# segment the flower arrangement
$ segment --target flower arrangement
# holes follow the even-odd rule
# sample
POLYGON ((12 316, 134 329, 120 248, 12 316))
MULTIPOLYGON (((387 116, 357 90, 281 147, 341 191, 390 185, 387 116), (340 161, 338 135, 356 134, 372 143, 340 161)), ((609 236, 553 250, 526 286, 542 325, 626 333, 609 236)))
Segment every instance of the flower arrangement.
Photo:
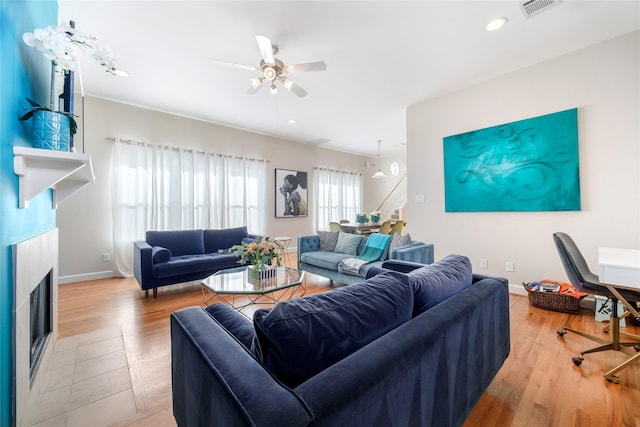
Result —
POLYGON ((365 213, 357 213, 356 216, 356 222, 360 224, 364 224, 368 222, 369 220, 369 218, 367 214, 365 213))
POLYGON ((381 212, 376 210, 374 211, 373 211, 369 214, 371 222, 375 224, 376 224, 380 221, 381 217, 381 212))
POLYGON ((100 44, 95 36, 82 33, 70 25, 52 25, 41 29, 37 28, 32 32, 23 33, 23 40, 28 46, 33 47, 42 52, 47 59, 51 60, 52 65, 51 86, 51 94, 49 107, 52 111, 57 100, 56 88, 56 73, 62 71, 74 71, 77 67, 78 59, 86 49, 93 51, 92 58, 113 75, 126 76, 126 73, 116 68, 114 56, 108 48, 100 44))
POLYGON ((250 264, 260 268, 272 265, 274 260, 276 260, 276 265, 281 266, 281 258, 278 247, 276 243, 259 237, 256 242, 246 243, 235 245, 226 250, 232 252, 239 257, 238 263, 242 265, 250 264))

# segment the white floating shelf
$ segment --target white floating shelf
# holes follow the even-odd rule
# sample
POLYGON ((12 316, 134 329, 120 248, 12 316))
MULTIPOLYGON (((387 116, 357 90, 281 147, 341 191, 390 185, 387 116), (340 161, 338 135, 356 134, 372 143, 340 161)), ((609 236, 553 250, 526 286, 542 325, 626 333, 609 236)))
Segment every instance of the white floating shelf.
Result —
POLYGON ((41 192, 49 188, 54 189, 53 206, 55 210, 60 203, 86 185, 95 182, 90 156, 86 154, 59 151, 26 147, 14 146, 14 171, 19 177, 19 198, 20 208, 27 208, 31 199, 41 192))

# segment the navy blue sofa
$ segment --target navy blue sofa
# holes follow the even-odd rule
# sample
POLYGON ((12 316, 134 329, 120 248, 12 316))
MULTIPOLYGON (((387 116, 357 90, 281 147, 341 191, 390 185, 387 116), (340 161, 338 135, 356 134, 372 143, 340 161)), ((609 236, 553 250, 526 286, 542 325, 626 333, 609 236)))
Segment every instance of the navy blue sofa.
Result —
POLYGON ((206 278, 219 270, 238 267, 238 257, 230 252, 218 252, 245 242, 255 242, 259 236, 248 233, 246 226, 223 229, 210 229, 155 231, 146 231, 146 241, 134 241, 134 274, 142 290, 153 289, 153 296, 157 297, 157 288, 163 286, 206 278))
POLYGON ((389 260, 370 273, 366 281, 277 304, 271 309, 258 309, 252 322, 225 304, 215 304, 206 308, 190 307, 171 314, 172 392, 174 416, 179 427, 217 426, 460 426, 503 364, 510 351, 508 282, 503 278, 472 274, 469 259, 454 254, 430 266, 389 260))

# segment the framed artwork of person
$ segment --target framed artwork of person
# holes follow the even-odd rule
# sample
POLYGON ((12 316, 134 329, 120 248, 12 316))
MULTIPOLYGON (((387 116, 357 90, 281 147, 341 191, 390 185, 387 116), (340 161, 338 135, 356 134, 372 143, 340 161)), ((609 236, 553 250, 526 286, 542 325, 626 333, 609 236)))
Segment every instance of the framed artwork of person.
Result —
POLYGON ((275 169, 275 217, 279 218, 284 217, 306 217, 308 214, 308 203, 307 172, 283 169, 275 169))

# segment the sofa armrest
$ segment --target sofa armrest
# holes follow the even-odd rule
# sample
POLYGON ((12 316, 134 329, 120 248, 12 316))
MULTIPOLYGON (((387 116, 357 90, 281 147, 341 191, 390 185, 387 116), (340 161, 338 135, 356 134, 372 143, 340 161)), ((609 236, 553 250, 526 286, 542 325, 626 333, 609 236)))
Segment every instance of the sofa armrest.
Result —
POLYGON ((397 260, 408 261, 424 264, 432 264, 434 261, 434 245, 415 241, 409 245, 397 248, 391 251, 389 258, 397 260))
POLYGON ((153 262, 152 247, 145 241, 134 241, 133 246, 134 275, 142 290, 153 288, 152 280, 153 274, 153 262))
POLYGON ((171 355, 173 411, 178 426, 235 426, 244 425, 267 426, 297 426, 308 425, 313 418, 306 406, 298 396, 271 376, 259 362, 229 333, 200 307, 190 307, 172 313, 170 318, 171 332, 171 355))
POLYGON ((388 260, 384 261, 380 267, 372 267, 367 271, 366 280, 374 276, 383 272, 391 271, 405 274, 410 272, 418 268, 425 266, 425 264, 407 261, 397 260, 388 260))
POLYGON ((483 280, 488 279, 494 280, 500 282, 508 289, 509 283, 507 279, 503 277, 485 274, 473 273, 472 276, 472 284, 475 284, 483 280))

